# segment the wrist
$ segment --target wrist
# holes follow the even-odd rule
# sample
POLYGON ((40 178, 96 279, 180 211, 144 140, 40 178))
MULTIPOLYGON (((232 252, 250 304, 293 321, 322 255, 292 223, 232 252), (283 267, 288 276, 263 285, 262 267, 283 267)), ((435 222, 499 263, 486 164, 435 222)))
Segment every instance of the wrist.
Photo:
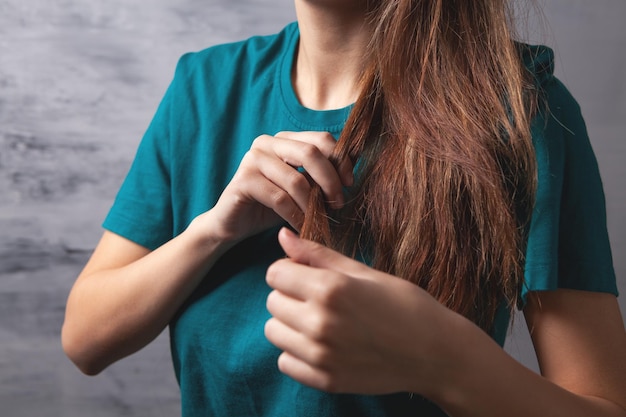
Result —
POLYGON ((416 393, 438 404, 453 394, 472 362, 471 354, 474 348, 471 344, 477 339, 476 332, 483 333, 476 325, 466 318, 442 305, 420 288, 410 283, 411 287, 404 288, 402 293, 411 299, 407 304, 412 306, 412 311, 407 316, 420 318, 421 324, 407 324, 405 328, 412 331, 405 333, 406 342, 396 344, 403 347, 397 357, 402 361, 397 363, 399 374, 403 377, 401 390, 416 393))
POLYGON ((446 345, 443 349, 447 358, 446 364, 427 396, 432 401, 445 410, 456 409, 461 404, 466 404, 474 389, 477 382, 482 374, 488 371, 486 361, 497 351, 502 350, 490 336, 472 322, 461 315, 454 313, 457 317, 453 322, 448 333, 451 337, 446 340, 446 345))
POLYGON ((219 257, 235 245, 237 241, 234 237, 229 235, 221 230, 219 222, 215 219, 212 211, 208 211, 193 219, 183 234, 188 237, 195 247, 197 247, 209 254, 213 254, 219 257))

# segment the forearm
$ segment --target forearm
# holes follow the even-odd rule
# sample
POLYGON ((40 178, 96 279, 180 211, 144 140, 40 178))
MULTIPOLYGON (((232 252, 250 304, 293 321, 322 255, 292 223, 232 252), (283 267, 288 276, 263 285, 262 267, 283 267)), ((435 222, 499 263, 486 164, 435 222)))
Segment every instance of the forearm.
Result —
POLYGON ((485 334, 476 327, 467 331, 463 336, 461 358, 451 380, 437 393, 437 398, 432 398, 452 417, 488 417, 492 416, 525 417, 529 416, 578 417, 626 417, 626 410, 614 403, 600 398, 576 394, 561 387, 528 369, 511 357, 485 334))
POLYGON ((183 303, 206 275, 216 261, 229 246, 198 231, 199 227, 190 227, 187 231, 154 251, 127 265, 117 268, 87 272, 80 276, 71 292, 67 302, 65 322, 63 328, 63 343, 68 356, 86 373, 95 375, 110 364, 141 349, 160 334, 183 303))

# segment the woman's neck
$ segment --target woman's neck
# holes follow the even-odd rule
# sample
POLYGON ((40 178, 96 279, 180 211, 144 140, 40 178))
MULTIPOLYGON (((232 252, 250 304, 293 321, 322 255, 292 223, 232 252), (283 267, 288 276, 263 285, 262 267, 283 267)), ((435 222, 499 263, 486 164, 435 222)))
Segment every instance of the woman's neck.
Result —
POLYGON ((303 106, 317 110, 327 110, 341 108, 353 103, 359 95, 358 83, 364 64, 364 58, 371 31, 366 24, 364 0, 296 0, 296 10, 300 31, 300 39, 292 74, 292 80, 295 92, 303 106))

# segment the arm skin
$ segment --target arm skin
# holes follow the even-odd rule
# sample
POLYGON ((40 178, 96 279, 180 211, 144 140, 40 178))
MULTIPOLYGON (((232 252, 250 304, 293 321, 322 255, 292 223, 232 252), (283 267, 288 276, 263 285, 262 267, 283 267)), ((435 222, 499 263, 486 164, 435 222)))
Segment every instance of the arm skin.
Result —
POLYGON ((62 332, 63 347, 67 355, 83 373, 90 375, 96 375, 114 362, 141 349, 159 335, 167 325, 172 317, 226 248, 217 241, 212 241, 191 229, 153 252, 111 232, 105 232, 88 263, 76 281, 69 295, 62 332))
POLYGON ((449 414, 455 417, 488 416, 567 416, 626 417, 626 334, 617 302, 613 295, 569 290, 559 290, 534 294, 524 310, 540 366, 541 376, 531 372, 513 359, 483 335, 468 330, 465 343, 473 347, 465 359, 465 366, 455 387, 442 396, 441 403, 449 414))
POLYGON ((526 417, 530 416, 579 417, 626 417, 626 335, 616 299, 613 295, 564 290, 533 294, 525 310, 541 369, 542 376, 530 371, 511 357, 484 332, 468 320, 444 307, 418 287, 398 278, 384 274, 314 243, 302 240, 286 230, 281 230, 278 239, 290 258, 277 261, 268 269, 267 282, 274 290, 267 299, 267 307, 273 317, 267 322, 265 331, 268 339, 283 351, 277 363, 280 370, 303 383, 326 391, 377 394, 406 391, 419 393, 435 402, 452 417, 526 417))

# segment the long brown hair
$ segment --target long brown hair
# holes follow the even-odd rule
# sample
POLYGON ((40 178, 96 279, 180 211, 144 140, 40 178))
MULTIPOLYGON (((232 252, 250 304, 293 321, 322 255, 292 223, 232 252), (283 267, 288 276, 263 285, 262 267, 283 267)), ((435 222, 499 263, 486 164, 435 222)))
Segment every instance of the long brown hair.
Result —
POLYGON ((491 330, 498 307, 505 301, 512 307, 516 301, 523 277, 524 230, 533 204, 536 170, 529 123, 535 111, 536 95, 520 57, 520 44, 514 43, 511 14, 506 0, 386 0, 373 5, 371 13, 373 32, 366 68, 362 77, 362 90, 338 143, 334 157, 338 161, 347 157, 357 164, 357 180, 349 192, 349 202, 342 210, 334 211, 327 207, 319 187, 313 191, 302 231, 302 237, 318 241, 352 256, 363 256, 377 269, 399 276, 421 286, 446 306, 472 320, 487 331, 491 330))

